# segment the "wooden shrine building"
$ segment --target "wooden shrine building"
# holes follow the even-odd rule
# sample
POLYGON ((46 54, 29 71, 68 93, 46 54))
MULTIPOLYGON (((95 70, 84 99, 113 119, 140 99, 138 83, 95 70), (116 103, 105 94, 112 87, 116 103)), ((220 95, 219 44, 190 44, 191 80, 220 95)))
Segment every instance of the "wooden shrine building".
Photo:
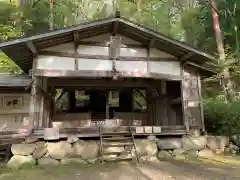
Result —
POLYGON ((187 134, 192 129, 204 130, 204 123, 201 92, 201 78, 211 76, 214 72, 207 68, 215 58, 209 55, 178 41, 160 34, 140 25, 135 24, 119 17, 105 19, 89 22, 72 27, 53 31, 29 37, 24 37, 0 43, 1 50, 17 64, 31 79, 30 88, 31 94, 29 104, 29 128, 33 129, 35 133, 40 135, 43 128, 59 128, 60 132, 65 132, 76 129, 80 136, 95 137, 99 135, 97 130, 99 126, 110 128, 131 127, 136 134, 179 135, 187 134))

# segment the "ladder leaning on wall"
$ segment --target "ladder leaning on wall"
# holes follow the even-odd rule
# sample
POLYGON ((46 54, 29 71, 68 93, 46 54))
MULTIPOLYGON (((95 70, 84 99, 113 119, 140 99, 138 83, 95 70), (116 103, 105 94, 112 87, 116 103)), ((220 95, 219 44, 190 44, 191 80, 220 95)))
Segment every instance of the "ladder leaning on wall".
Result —
POLYGON ((104 132, 102 126, 99 127, 100 141, 100 151, 101 161, 104 162, 104 160, 109 161, 116 161, 133 160, 135 159, 137 164, 140 164, 139 159, 134 138, 134 135, 132 131, 130 126, 129 126, 127 131, 122 131, 108 132, 104 132), (135 158, 132 152, 134 149, 135 158), (114 147, 118 147, 119 148, 114 148, 114 147))

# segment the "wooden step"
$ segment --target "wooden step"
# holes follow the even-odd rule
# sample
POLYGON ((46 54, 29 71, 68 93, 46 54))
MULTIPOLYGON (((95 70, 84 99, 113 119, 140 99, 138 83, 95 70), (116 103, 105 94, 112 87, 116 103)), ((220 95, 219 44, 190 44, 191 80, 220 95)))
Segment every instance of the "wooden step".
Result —
POLYGON ((106 147, 117 147, 128 146, 132 146, 135 144, 132 142, 119 142, 109 143, 103 142, 103 146, 106 147))
POLYGON ((118 151, 114 152, 114 151, 109 152, 105 150, 104 152, 104 150, 103 148, 102 154, 105 155, 119 155, 124 153, 129 154, 131 154, 132 150, 133 149, 125 150, 122 152, 116 152, 118 151))
POLYGON ((133 138, 131 137, 124 137, 120 136, 118 137, 114 136, 116 137, 103 137, 102 140, 111 141, 123 141, 130 140, 133 138))
POLYGON ((121 131, 117 132, 106 132, 102 133, 102 136, 110 136, 123 135, 128 136, 132 135, 132 133, 128 131, 121 131))
POLYGON ((102 153, 104 155, 120 155, 122 153, 120 152, 114 152, 110 151, 112 152, 107 152, 103 150, 102 153))

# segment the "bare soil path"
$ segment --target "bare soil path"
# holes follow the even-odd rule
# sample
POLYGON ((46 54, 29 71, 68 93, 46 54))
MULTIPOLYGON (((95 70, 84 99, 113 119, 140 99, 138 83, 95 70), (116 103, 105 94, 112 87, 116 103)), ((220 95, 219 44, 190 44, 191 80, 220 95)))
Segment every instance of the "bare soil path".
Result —
POLYGON ((207 164, 194 163, 190 163, 175 161, 162 161, 158 163, 141 164, 140 166, 130 163, 110 163, 102 165, 103 164, 96 164, 92 166, 85 166, 77 164, 73 164, 66 166, 53 166, 28 168, 24 169, 11 171, 3 169, 0 170, 0 180, 240 180, 240 166, 219 165, 207 164))

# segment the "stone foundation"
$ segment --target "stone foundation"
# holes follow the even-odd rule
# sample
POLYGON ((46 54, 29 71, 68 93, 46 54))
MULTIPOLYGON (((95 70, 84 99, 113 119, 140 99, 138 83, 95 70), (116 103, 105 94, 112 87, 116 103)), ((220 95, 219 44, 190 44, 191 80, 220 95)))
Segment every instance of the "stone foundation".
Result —
MULTIPOLYGON (((8 167, 13 168, 18 168, 25 164, 38 165, 51 165, 75 163, 88 164, 94 163, 100 160, 107 161, 116 159, 118 157, 124 157, 135 156, 135 152, 134 150, 129 154, 124 151, 128 148, 126 147, 110 147, 106 150, 109 152, 118 152, 118 155, 107 155, 103 157, 99 157, 99 141, 87 140, 84 141, 74 136, 70 136, 68 139, 55 142, 49 141, 42 141, 35 138, 26 139, 24 143, 20 144, 13 144, 11 149, 13 156, 7 164, 8 167)), ((159 139, 154 136, 150 136, 145 139, 136 139, 136 151, 141 161, 153 161, 172 158, 179 159, 185 159, 202 157, 207 158, 212 157, 214 153, 219 154, 233 153, 234 154, 239 151, 239 147, 230 142, 229 138, 222 136, 184 136, 181 138, 165 138, 159 139)))

